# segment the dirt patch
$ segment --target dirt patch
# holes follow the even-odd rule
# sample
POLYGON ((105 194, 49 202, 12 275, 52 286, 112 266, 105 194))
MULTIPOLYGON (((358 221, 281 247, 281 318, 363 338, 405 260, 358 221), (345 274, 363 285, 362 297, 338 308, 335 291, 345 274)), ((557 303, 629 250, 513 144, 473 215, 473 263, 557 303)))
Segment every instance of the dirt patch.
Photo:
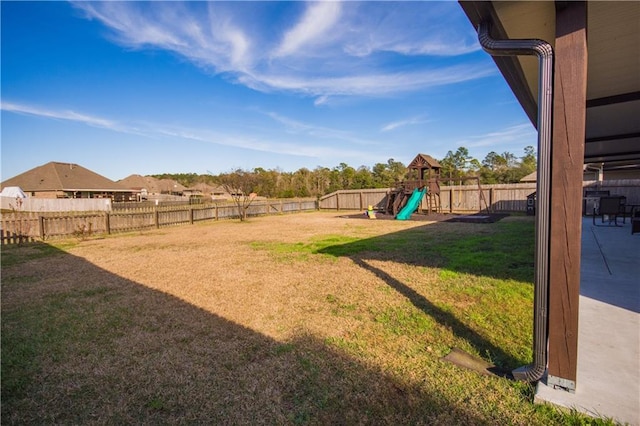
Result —
POLYGON ((466 215, 456 215, 446 220, 449 222, 479 223, 493 223, 498 221, 504 218, 509 216, 509 214, 497 213, 476 213, 478 214, 466 215))

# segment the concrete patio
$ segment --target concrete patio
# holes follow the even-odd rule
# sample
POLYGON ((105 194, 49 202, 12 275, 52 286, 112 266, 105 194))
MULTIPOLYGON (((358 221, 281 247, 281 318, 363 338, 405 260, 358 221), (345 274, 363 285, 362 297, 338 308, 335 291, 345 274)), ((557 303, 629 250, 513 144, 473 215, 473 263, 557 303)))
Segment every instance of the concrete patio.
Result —
POLYGON ((581 278, 576 392, 572 393, 547 386, 545 380, 539 382, 535 398, 536 402, 546 402, 578 410, 594 416, 610 418, 618 422, 638 426, 640 422, 640 233, 632 235, 629 220, 624 225, 619 218, 617 226, 603 224, 599 218, 594 226, 591 218, 583 218, 582 233, 581 278))

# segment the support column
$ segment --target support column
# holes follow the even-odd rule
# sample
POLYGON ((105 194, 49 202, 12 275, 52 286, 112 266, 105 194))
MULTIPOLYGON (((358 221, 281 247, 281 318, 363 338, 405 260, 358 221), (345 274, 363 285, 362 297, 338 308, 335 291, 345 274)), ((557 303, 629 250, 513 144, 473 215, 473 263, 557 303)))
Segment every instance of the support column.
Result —
POLYGON ((580 286, 580 269, 582 214, 582 189, 586 112, 587 52, 587 3, 582 2, 558 2, 556 8, 556 33, 555 52, 551 183, 549 313, 548 385, 563 388, 571 392, 575 391, 576 384, 578 333, 578 310, 580 286))

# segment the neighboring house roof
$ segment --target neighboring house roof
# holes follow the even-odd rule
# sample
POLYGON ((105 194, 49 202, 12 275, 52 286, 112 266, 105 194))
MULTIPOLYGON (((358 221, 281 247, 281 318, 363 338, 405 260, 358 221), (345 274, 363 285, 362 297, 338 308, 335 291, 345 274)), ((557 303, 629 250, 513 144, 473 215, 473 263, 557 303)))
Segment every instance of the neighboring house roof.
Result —
POLYGON ((526 183, 531 182, 536 182, 537 180, 537 171, 535 171, 527 175, 520 179, 520 182, 526 183))
POLYGON ((222 195, 226 193, 225 189, 221 186, 217 185, 218 186, 212 186, 201 182, 185 190, 187 191, 198 192, 207 195, 222 195))
POLYGON ((211 192, 214 195, 223 195, 228 194, 226 190, 221 185, 217 185, 214 187, 212 187, 211 192))
POLYGON ((441 168, 439 162, 432 157, 426 154, 418 154, 412 161, 408 166, 408 168, 418 169, 433 168, 431 169, 441 168))
POLYGON ((79 165, 72 163, 51 162, 35 168, 2 182, 1 187, 14 186, 18 186, 27 192, 50 191, 94 191, 125 192, 129 191, 126 187, 79 165))
POLYGON ((176 193, 184 192, 186 188, 175 180, 169 179, 158 179, 151 176, 143 176, 135 174, 127 177, 117 182, 124 186, 136 190, 146 189, 148 193, 154 194, 167 193, 169 192, 176 193))
POLYGON ((198 191, 204 194, 208 194, 212 192, 213 191, 213 187, 205 183, 200 182, 187 189, 194 191, 198 191))
POLYGON ((179 193, 184 192, 184 190, 187 188, 176 181, 171 179, 159 179, 161 180, 156 180, 159 191, 157 192, 166 192, 179 193))
POLYGON ((133 190, 138 190, 145 189, 149 190, 149 183, 146 177, 136 174, 133 174, 116 182, 122 185, 133 190))
POLYGON ((177 193, 189 192, 194 193, 199 193, 207 195, 223 195, 227 192, 220 186, 212 186, 205 183, 198 183, 189 188, 187 188, 176 181, 171 179, 159 179, 149 176, 142 176, 137 174, 133 174, 117 182, 124 186, 133 190, 139 190, 146 189, 149 194, 157 194, 170 192, 177 193))
POLYGON ((206 194, 206 195, 210 194, 213 188, 205 183, 198 183, 194 185, 185 189, 186 192, 197 193, 202 194, 206 194))

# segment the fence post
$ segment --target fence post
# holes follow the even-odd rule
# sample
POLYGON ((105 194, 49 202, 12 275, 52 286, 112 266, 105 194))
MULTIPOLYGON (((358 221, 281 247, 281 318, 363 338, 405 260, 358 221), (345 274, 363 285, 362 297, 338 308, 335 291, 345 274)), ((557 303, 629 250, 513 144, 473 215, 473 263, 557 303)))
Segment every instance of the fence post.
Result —
POLYGON ((217 221, 219 219, 218 214, 218 206, 216 203, 215 208, 215 220, 217 221))
POLYGON ((193 224, 194 222, 194 211, 193 206, 189 206, 189 212, 190 220, 190 224, 193 224))
POLYGON ((361 190, 359 193, 359 201, 360 209, 361 211, 365 209, 364 207, 363 198, 363 193, 361 190))
POLYGON ((155 225, 158 230, 159 228, 159 212, 157 208, 155 210, 155 225))
POLYGON ((45 222, 44 217, 43 215, 39 215, 38 220, 39 218, 39 233, 41 240, 44 240, 45 238, 45 222))
POLYGON ((105 227, 106 233, 109 235, 111 233, 110 228, 110 215, 107 211, 105 214, 105 227))
POLYGON ((339 211, 340 209, 340 204, 339 202, 340 198, 339 200, 340 191, 336 191, 336 210, 339 211))
POLYGON ((491 187, 489 191, 489 207, 491 210, 492 212, 493 208, 493 205, 495 197, 494 190, 496 188, 491 187))

